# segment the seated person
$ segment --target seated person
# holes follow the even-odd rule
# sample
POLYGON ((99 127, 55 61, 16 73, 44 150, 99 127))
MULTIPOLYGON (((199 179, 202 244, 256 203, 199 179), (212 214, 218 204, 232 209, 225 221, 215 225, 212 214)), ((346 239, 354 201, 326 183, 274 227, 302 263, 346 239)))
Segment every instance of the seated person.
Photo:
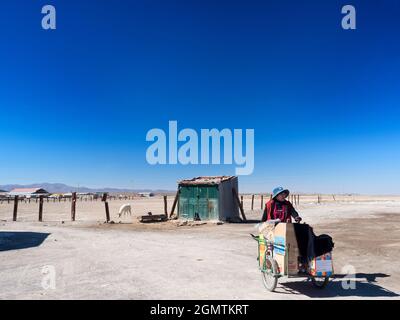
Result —
POLYGON ((292 204, 286 199, 289 194, 289 190, 281 187, 276 187, 273 191, 272 199, 267 202, 265 208, 262 218, 262 223, 268 220, 272 220, 279 219, 281 222, 290 223, 292 222, 292 216, 296 222, 300 222, 302 219, 294 208, 292 204))

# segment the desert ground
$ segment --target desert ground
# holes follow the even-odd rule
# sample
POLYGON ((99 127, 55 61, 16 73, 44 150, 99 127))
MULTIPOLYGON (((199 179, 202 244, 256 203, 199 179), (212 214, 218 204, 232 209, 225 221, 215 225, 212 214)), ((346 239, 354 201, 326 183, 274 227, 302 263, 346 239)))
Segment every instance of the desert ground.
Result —
MULTIPOLYGON (((112 223, 105 224, 104 202, 98 201, 77 201, 76 222, 71 222, 70 213, 71 202, 44 202, 43 222, 38 222, 38 204, 33 200, 19 204, 17 222, 12 221, 13 203, 0 202, 0 299, 311 299, 399 299, 400 291, 400 196, 323 196, 318 204, 315 195, 302 195, 297 209, 305 222, 313 226, 316 234, 326 233, 332 236, 335 243, 333 254, 335 277, 324 290, 316 289, 304 278, 281 278, 275 293, 268 292, 263 285, 257 263, 257 244, 248 234, 257 232, 255 226, 262 213, 259 195, 255 197, 254 210, 251 210, 251 195, 244 195, 244 207, 248 223, 238 223, 182 225, 176 221, 147 224, 139 223, 138 218, 150 211, 154 214, 162 214, 164 209, 163 199, 161 195, 151 198, 136 198, 132 200, 109 200, 112 223), (134 214, 119 219, 117 213, 120 205, 131 202, 134 214), (344 289, 342 284, 349 282, 345 275, 355 281, 355 289, 344 289), (54 282, 48 281, 50 273, 54 275, 54 282)), ((172 207, 173 195, 168 196, 168 209, 172 207)))

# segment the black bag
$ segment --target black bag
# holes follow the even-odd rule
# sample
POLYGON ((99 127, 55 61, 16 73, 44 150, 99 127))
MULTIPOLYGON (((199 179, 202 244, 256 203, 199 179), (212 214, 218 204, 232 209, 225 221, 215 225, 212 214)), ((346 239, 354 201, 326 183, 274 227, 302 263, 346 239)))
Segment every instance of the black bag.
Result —
POLYGON ((306 224, 293 223, 293 225, 298 246, 299 250, 300 257, 305 260, 309 260, 327 253, 331 252, 334 246, 333 240, 329 235, 323 234, 317 236, 315 235, 312 227, 306 224))
POLYGON ((332 239, 333 238, 328 235, 324 234, 317 236, 315 236, 314 241, 314 253, 316 257, 320 256, 327 253, 331 252, 334 247, 334 243, 332 239))

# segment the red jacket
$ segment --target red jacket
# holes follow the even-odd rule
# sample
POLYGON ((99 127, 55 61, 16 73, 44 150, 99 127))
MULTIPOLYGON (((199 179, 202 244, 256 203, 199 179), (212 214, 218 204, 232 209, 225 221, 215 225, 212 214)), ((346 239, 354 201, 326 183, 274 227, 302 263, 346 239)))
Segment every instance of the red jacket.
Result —
MULTIPOLYGON (((276 200, 271 199, 266 203, 262 219, 263 222, 269 220, 273 220, 278 218, 280 217, 275 217, 276 212, 276 200)), ((282 206, 285 213, 285 217, 283 217, 283 221, 281 222, 292 222, 291 217, 295 218, 299 217, 298 213, 297 212, 289 201, 286 200, 282 202, 282 206)))

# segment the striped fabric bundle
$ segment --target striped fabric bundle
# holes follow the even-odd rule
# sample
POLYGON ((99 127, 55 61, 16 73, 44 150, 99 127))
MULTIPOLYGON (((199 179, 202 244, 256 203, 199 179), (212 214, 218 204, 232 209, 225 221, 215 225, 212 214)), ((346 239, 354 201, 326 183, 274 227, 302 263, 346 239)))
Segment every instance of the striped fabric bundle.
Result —
POLYGON ((309 262, 309 271, 312 276, 323 277, 331 276, 333 275, 333 271, 332 254, 331 252, 324 254, 313 259, 309 262))

